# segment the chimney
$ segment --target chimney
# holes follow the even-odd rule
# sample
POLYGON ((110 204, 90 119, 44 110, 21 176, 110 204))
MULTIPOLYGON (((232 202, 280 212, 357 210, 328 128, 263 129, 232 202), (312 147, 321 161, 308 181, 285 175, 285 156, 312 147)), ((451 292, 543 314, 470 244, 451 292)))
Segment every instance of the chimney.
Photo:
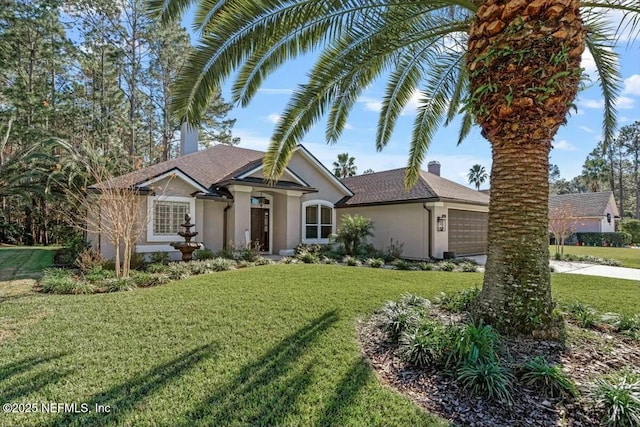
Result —
POLYGON ((437 176, 440 176, 440 163, 437 161, 432 161, 428 163, 428 172, 437 176))
POLYGON ((186 121, 181 124, 180 145, 180 156, 183 156, 187 154, 193 153, 198 151, 198 128, 189 124, 186 121))

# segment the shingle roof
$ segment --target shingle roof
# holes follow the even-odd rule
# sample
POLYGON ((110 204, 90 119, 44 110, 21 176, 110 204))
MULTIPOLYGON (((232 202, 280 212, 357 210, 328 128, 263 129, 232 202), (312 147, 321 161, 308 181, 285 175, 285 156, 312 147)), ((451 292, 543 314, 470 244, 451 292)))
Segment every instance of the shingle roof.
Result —
MULTIPOLYGON (((606 192, 580 193, 557 195, 550 196, 549 201, 549 210, 551 216, 555 212, 561 211, 565 215, 576 217, 600 217, 605 215, 605 210, 613 194, 610 190, 606 192)), ((614 202, 613 207, 614 216, 620 216, 614 202)))
POLYGON ((407 191, 404 187, 405 168, 391 170, 345 178, 341 181, 354 192, 354 196, 342 202, 340 206, 348 206, 374 204, 399 203, 431 199, 442 199, 488 205, 489 196, 426 171, 421 171, 416 185, 407 191))
POLYGON ((245 170, 248 164, 254 165, 260 163, 265 153, 258 151, 220 144, 209 148, 147 167, 143 169, 117 177, 107 182, 94 186, 98 188, 105 185, 122 186, 129 186, 141 183, 173 169, 178 168, 193 179, 206 188, 217 182, 228 179, 245 170))

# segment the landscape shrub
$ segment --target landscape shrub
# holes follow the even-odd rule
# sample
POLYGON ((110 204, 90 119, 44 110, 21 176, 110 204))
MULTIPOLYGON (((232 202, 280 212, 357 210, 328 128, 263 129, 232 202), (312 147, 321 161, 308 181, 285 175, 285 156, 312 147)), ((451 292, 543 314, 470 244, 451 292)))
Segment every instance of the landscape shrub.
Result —
POLYGON ((579 232, 575 234, 580 245, 595 246, 609 246, 622 247, 631 243, 631 234, 624 232, 579 232))
POLYGON ((454 271, 454 270, 456 267, 457 266, 453 263, 448 261, 442 261, 438 263, 438 268, 439 270, 449 272, 454 271))
POLYGON ((166 273, 169 276, 171 280, 178 280, 185 279, 191 276, 191 269, 187 263, 181 262, 176 262, 168 265, 166 273))
POLYGON ((459 264, 459 267, 462 272, 477 272, 477 265, 472 263, 466 262, 462 262, 464 263, 459 264))
POLYGON ((73 266, 80 253, 86 249, 90 248, 90 244, 84 240, 82 234, 75 233, 70 235, 67 239, 64 244, 64 248, 60 252, 60 253, 57 257, 57 262, 61 264, 69 266, 73 266))
POLYGON ((213 260, 209 261, 210 268, 215 272, 227 271, 235 267, 236 263, 232 260, 227 259, 223 258, 214 258, 213 260))
POLYGON ((312 264, 319 263, 320 259, 320 256, 318 252, 314 252, 303 249, 298 250, 300 251, 296 251, 296 255, 295 256, 296 258, 304 263, 308 264, 312 264))
POLYGON ((461 366, 473 365, 498 361, 498 354, 501 347, 501 338, 497 331, 489 325, 485 325, 481 322, 467 324, 462 328, 449 357, 448 365, 452 366, 456 365, 461 366))
POLYGON ((272 265, 276 263, 272 260, 272 259, 264 257, 260 257, 255 261, 255 265, 257 266, 272 265))
POLYGON ((101 263, 102 268, 106 270, 111 270, 115 271, 115 261, 112 259, 103 259, 101 263))
POLYGON ((383 258, 387 263, 396 259, 400 259, 403 253, 404 243, 391 238, 390 243, 383 251, 383 258))
POLYGON ((193 259, 196 260, 207 260, 212 259, 214 258, 214 254, 212 250, 207 248, 201 248, 193 252, 193 259))
POLYGON ((163 273, 137 272, 132 272, 131 278, 137 287, 150 287, 162 285, 167 283, 171 280, 168 275, 163 273))
POLYGON ((395 269, 400 270, 409 270, 413 269, 414 265, 413 263, 403 259, 396 259, 391 262, 391 265, 395 267, 395 269))
POLYGON ((376 258, 383 258, 384 255, 382 251, 377 249, 370 243, 361 246, 361 247, 358 254, 361 259, 376 258))
POLYGON ((446 310, 453 312, 464 312, 469 311, 472 305, 479 295, 481 290, 478 288, 471 288, 448 294, 443 292, 436 298, 436 303, 446 310))
POLYGON ((402 334, 409 330, 415 329, 422 317, 422 313, 414 307, 407 306, 393 301, 388 301, 379 312, 379 318, 378 325, 385 334, 388 340, 392 342, 397 343, 402 334))
POLYGON ((103 269, 101 265, 98 265, 90 270, 83 272, 83 276, 85 280, 92 283, 101 281, 107 279, 111 278, 115 278, 115 273, 113 270, 109 270, 103 269))
POLYGON ((403 360, 417 367, 436 366, 444 366, 449 353, 457 336, 457 331, 455 327, 444 325, 437 321, 433 320, 423 320, 418 326, 403 333, 399 341, 399 345, 398 350, 403 360))
POLYGON ((380 268, 384 266, 384 260, 381 258, 368 258, 366 262, 367 265, 372 268, 380 268))
POLYGON ((350 256, 345 256, 343 259, 343 263, 344 263, 349 266, 360 266, 362 265, 361 261, 354 257, 350 256))
POLYGON ((631 243, 640 244, 640 219, 632 219, 628 218, 624 219, 618 223, 619 231, 630 235, 631 243))
POLYGON ((41 288, 43 293, 64 294, 89 294, 94 292, 94 288, 88 283, 78 279, 70 270, 54 268, 45 270, 42 278, 40 281, 41 288))
POLYGON ((605 418, 603 422, 611 426, 640 426, 640 375, 625 371, 619 371, 600 378, 596 379, 590 392, 591 396, 595 401, 597 406, 605 409, 605 418))
POLYGON ((346 214, 341 216, 341 223, 337 230, 335 235, 332 236, 332 240, 342 244, 344 247, 346 254, 350 256, 355 256, 359 255, 360 249, 360 245, 363 244, 367 237, 373 236, 373 223, 371 220, 360 215, 352 215, 346 214))
POLYGON ((584 328, 590 328, 594 327, 599 319, 599 315, 597 311, 592 307, 587 305, 580 302, 572 302, 574 303, 563 304, 562 309, 572 318, 577 321, 580 326, 584 328))
POLYGON ((496 398, 500 401, 511 401, 512 385, 514 378, 513 373, 507 368, 501 365, 496 361, 483 361, 473 364, 466 364, 457 372, 457 379, 461 384, 464 390, 468 391, 473 395, 484 395, 490 399, 496 398))
POLYGON ((74 262, 75 266, 76 266, 83 272, 91 270, 99 266, 101 267, 102 258, 100 254, 96 251, 90 248, 86 248, 79 253, 74 262))
POLYGON ((549 364, 542 356, 537 356, 529 360, 519 366, 516 371, 521 382, 526 385, 535 387, 540 390, 548 397, 576 397, 578 394, 577 388, 573 382, 562 370, 559 366, 549 364))
POLYGON ((427 299, 417 295, 413 294, 403 294, 400 300, 400 304, 404 306, 417 308, 424 309, 430 309, 432 306, 431 302, 427 299))
POLYGON ((143 268, 145 264, 145 256, 143 253, 139 253, 134 251, 131 254, 130 265, 130 269, 133 270, 139 270, 143 268))
POLYGON ((135 289, 136 285, 134 281, 130 276, 126 278, 120 278, 106 279, 101 283, 107 292, 112 292, 129 291, 135 289))
POLYGON ((434 270, 435 267, 433 263, 429 262, 420 262, 422 263, 418 263, 417 266, 420 270, 425 271, 429 271, 434 270))
POLYGON ((168 252, 164 251, 157 251, 159 252, 154 252, 150 253, 150 258, 149 260, 151 264, 168 264, 170 261, 170 257, 168 252))
POLYGON ((164 273, 168 271, 169 269, 169 265, 171 264, 157 263, 153 263, 146 266, 146 271, 150 273, 164 273))

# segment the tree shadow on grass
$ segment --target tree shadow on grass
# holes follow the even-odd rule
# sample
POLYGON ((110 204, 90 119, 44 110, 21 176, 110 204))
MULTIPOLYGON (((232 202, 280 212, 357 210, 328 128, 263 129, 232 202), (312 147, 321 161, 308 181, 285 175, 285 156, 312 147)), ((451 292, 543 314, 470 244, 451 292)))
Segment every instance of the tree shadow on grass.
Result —
POLYGON ((304 354, 309 346, 333 325, 339 318, 335 310, 322 315, 287 337, 257 360, 245 366, 235 377, 197 405, 194 409, 184 415, 184 419, 176 424, 184 427, 196 425, 279 425, 286 423, 286 417, 294 407, 296 401, 312 383, 315 360, 299 367, 299 360, 304 354))
POLYGON ((55 425, 65 426, 76 425, 99 426, 118 424, 126 414, 132 411, 148 397, 157 391, 178 378, 192 368, 205 359, 212 357, 214 349, 212 343, 195 348, 190 351, 181 354, 173 360, 158 366, 145 374, 141 374, 126 382, 99 393, 95 394, 83 403, 87 403, 92 412, 78 414, 71 412, 62 414, 50 424, 55 425), (110 407, 110 413, 102 413, 93 411, 97 404, 110 407))
POLYGON ((336 388, 335 392, 330 401, 323 412, 323 415, 317 426, 326 426, 345 425, 347 421, 343 419, 344 415, 344 410, 349 407, 362 389, 372 376, 372 371, 370 367, 364 359, 360 357, 344 375, 341 381, 336 388))
POLYGON ((59 353, 41 357, 35 356, 16 361, 0 367, 0 402, 12 402, 17 400, 22 397, 38 391, 47 385, 53 383, 70 374, 72 370, 60 371, 54 368, 41 367, 41 365, 63 357, 66 353, 59 353), (30 372, 34 370, 40 370, 37 372, 30 372))

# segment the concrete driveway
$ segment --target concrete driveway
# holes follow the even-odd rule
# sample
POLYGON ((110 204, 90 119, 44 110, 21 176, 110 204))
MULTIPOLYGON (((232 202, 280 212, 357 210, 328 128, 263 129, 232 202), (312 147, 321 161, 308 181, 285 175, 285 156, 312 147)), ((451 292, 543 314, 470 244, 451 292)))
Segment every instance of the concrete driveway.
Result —
MULTIPOLYGON (((554 268, 555 272, 573 274, 607 277, 640 281, 640 269, 629 268, 572 262, 562 261, 550 260, 550 265, 554 268)), ((483 266, 486 262, 486 255, 466 257, 474 260, 483 266)))

